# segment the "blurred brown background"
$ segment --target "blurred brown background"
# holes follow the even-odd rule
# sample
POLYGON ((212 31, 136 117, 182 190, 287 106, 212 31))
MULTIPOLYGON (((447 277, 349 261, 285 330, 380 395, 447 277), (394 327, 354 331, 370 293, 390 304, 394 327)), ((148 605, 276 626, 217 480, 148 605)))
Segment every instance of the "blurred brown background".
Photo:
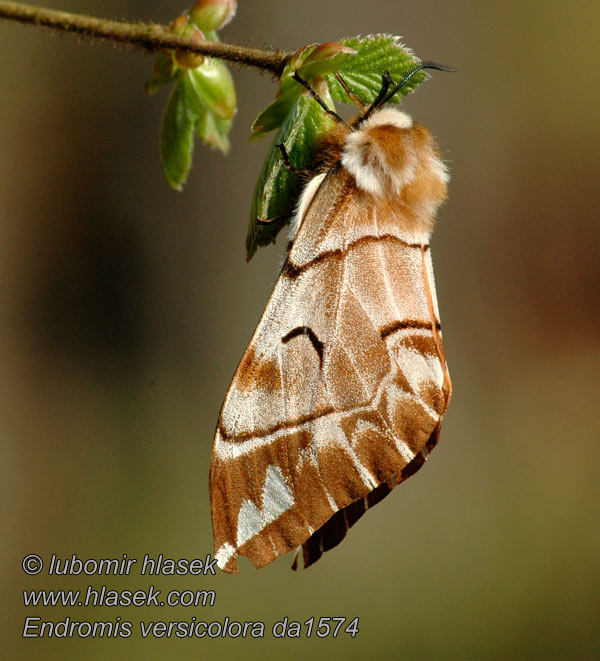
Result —
MULTIPOLYGON (((437 74, 404 104, 407 110, 433 131, 452 170, 451 197, 441 213, 433 248, 445 340, 455 391, 440 445, 425 468, 353 527, 345 542, 305 573, 290 572, 291 554, 259 572, 243 561, 240 576, 145 578, 26 577, 19 566, 24 555, 98 557, 202 557, 212 550, 207 477, 214 426, 228 383, 275 281, 283 243, 261 250, 248 266, 244 258, 244 239, 252 191, 268 142, 247 144, 251 120, 276 91, 270 76, 233 68, 240 101, 229 158, 197 147, 194 167, 184 194, 173 193, 163 179, 157 155, 158 125, 166 94, 147 99, 142 89, 154 66, 151 56, 0 22, 0 220, 0 365, 2 458, 2 635, 7 659, 321 658, 434 659, 592 659, 599 653, 600 563, 598 448, 599 433, 600 139, 597 38, 600 3, 548 1, 448 2, 439 0, 351 2, 240 0, 237 18, 223 32, 224 40, 293 50, 304 44, 381 31, 400 34, 419 56, 457 66, 458 74, 437 74), (264 640, 143 640, 137 631, 129 640, 20 639, 26 614, 49 620, 223 620, 262 620, 268 624, 264 640), (124 589, 214 588, 218 597, 213 609, 23 609, 23 588, 84 588, 89 584, 124 589), (357 638, 274 640, 268 628, 283 616, 302 621, 311 616, 360 616, 357 638)), ((111 17, 168 22, 185 7, 175 2, 53 1, 54 8, 111 17)))

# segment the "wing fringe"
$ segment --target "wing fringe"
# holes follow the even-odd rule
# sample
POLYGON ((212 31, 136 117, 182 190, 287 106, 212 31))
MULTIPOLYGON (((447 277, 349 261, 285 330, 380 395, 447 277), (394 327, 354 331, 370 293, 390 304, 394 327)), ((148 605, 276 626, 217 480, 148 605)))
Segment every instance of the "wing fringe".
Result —
MULTIPOLYGON (((330 550, 342 542, 348 531, 362 516, 365 512, 383 500, 396 486, 416 473, 426 461, 428 455, 435 447, 439 440, 441 425, 441 419, 430 436, 424 448, 402 469, 401 473, 381 484, 368 494, 336 512, 330 519, 317 530, 312 535, 307 541, 302 544, 302 554, 303 568, 305 569, 317 562, 325 552, 330 550)), ((301 550, 298 550, 291 568, 295 571, 300 568, 299 558, 301 550)))

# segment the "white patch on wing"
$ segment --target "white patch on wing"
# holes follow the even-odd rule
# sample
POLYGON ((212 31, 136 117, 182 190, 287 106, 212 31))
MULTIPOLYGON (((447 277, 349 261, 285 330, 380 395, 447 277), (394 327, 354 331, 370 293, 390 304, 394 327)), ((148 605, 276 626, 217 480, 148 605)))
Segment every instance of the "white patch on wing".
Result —
POLYGON ((286 483, 281 469, 278 466, 272 465, 267 468, 266 478, 263 490, 263 513, 267 524, 275 520, 282 514, 293 506, 294 502, 294 497, 292 492, 286 483))
POLYGON ((270 465, 267 469, 261 497, 262 505, 262 511, 257 507, 255 503, 250 500, 245 500, 242 504, 238 516, 236 540, 237 546, 241 546, 250 539, 261 532, 268 524, 273 522, 294 505, 293 493, 286 483, 285 479, 281 470, 278 466, 270 465))
POLYGON ((238 517, 236 541, 237 546, 239 547, 262 530, 266 525, 262 514, 255 504, 249 500, 245 500, 242 505, 239 512, 238 517))
POLYGON ((217 560, 217 565, 222 569, 226 566, 232 556, 236 553, 236 549, 230 544, 226 542, 226 543, 222 545, 216 553, 215 557, 217 560))
POLYGON ((429 384, 433 382, 440 389, 444 380, 443 370, 438 357, 425 355, 413 349, 402 347, 396 347, 395 351, 398 363, 403 366, 403 373, 415 393, 419 392, 422 384, 429 384))
POLYGON ((405 442, 405 441, 399 438, 395 438, 396 447, 399 453, 406 462, 409 463, 414 459, 415 454, 410 449, 405 442))

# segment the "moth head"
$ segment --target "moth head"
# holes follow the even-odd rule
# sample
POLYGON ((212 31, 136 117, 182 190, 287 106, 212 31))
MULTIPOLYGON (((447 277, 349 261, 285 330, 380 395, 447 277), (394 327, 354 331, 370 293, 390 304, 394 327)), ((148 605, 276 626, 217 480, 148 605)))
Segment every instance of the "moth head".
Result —
POLYGON ((456 71, 452 67, 429 61, 424 61, 416 64, 407 72, 402 80, 395 85, 388 71, 383 74, 381 90, 372 104, 354 123, 354 132, 347 136, 342 149, 341 164, 353 175, 358 189, 368 195, 374 196, 392 208, 399 205, 415 220, 418 229, 430 230, 438 207, 444 201, 449 178, 447 170, 440 157, 432 137, 424 127, 413 123, 409 115, 397 109, 384 107, 415 74, 423 69, 435 69, 445 71, 456 71))

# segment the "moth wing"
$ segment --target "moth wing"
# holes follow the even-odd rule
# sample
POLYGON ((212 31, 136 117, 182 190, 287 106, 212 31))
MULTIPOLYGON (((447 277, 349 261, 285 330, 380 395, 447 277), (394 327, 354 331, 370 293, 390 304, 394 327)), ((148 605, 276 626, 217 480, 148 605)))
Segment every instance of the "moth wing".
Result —
POLYGON ((304 566, 316 561, 323 551, 336 545, 365 510, 383 498, 396 484, 417 470, 435 443, 448 398, 445 362, 439 342, 437 305, 433 294, 433 324, 428 282, 433 286, 430 254, 402 232, 399 223, 382 209, 357 203, 357 189, 345 169, 333 168, 321 184, 310 207, 257 328, 243 356, 223 404, 216 433, 210 473, 211 503, 216 556, 221 569, 236 573, 238 553, 247 557, 260 568, 284 553, 304 544, 304 566))

